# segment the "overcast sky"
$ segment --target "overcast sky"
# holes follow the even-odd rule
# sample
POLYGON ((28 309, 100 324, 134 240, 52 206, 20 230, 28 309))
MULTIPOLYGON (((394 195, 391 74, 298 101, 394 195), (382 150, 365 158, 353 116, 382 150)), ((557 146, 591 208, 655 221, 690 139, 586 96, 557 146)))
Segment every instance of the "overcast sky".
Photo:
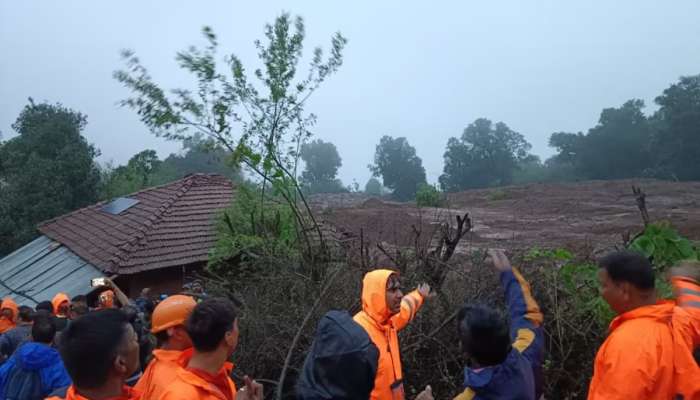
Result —
POLYGON ((152 136, 131 110, 118 107, 117 102, 129 94, 111 75, 121 65, 119 49, 133 48, 158 82, 167 88, 189 86, 193 80, 177 69, 173 55, 187 46, 202 44, 201 27, 209 24, 219 36, 222 55, 233 52, 251 69, 258 66, 253 41, 262 37, 263 26, 284 10, 304 17, 307 29, 306 52, 318 44, 328 48, 332 33, 340 30, 349 40, 342 69, 321 88, 306 109, 319 115, 315 136, 335 143, 344 161, 339 177, 347 184, 354 178, 364 186, 376 144, 382 135, 406 136, 423 160, 430 181, 436 181, 442 169, 442 157, 448 137, 461 135, 462 129, 479 116, 506 123, 533 144, 533 152, 545 158, 553 153, 547 146, 548 135, 556 131, 585 131, 594 125, 603 107, 615 107, 632 98, 642 98, 653 111, 653 98, 681 75, 700 74, 700 1, 591 0, 574 2, 552 1, 245 1, 60 1, 0 0, 0 128, 5 140, 15 134, 10 127, 30 96, 39 101, 60 102, 89 116, 85 136, 101 150, 100 161, 123 163, 140 150, 154 148, 163 157, 181 146, 152 136))

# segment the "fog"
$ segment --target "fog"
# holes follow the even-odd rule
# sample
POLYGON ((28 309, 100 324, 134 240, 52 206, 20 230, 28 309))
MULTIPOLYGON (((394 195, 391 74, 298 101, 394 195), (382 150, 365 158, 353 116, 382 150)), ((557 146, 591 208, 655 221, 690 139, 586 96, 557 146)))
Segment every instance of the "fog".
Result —
POLYGON ((381 135, 404 136, 414 145, 426 168, 429 181, 435 182, 442 171, 442 157, 448 137, 459 136, 464 128, 479 116, 503 122, 524 135, 543 160, 553 152, 546 144, 550 134, 557 131, 582 132, 594 126, 603 107, 617 107, 630 98, 641 98, 652 111, 654 97, 680 76, 700 73, 699 23, 700 1, 591 1, 585 2, 537 1, 452 2, 360 1, 350 2, 288 1, 244 2, 222 1, 65 1, 43 2, 28 1, 0 1, 0 130, 5 140, 15 134, 10 127, 28 100, 58 102, 88 115, 87 139, 101 150, 100 162, 123 163, 142 149, 153 148, 163 157, 181 146, 150 134, 132 110, 118 107, 117 102, 129 94, 111 75, 123 66, 118 53, 125 48, 133 49, 163 88, 189 87, 194 81, 177 67, 173 57, 178 50, 202 43, 201 26, 210 25, 219 36, 221 58, 232 52, 239 56, 250 70, 258 65, 253 40, 262 38, 263 26, 284 10, 304 17, 307 30, 306 53, 318 44, 327 48, 332 34, 338 30, 349 39, 343 67, 314 96, 306 108, 320 117, 313 131, 317 137, 335 143, 344 162, 339 177, 348 185, 354 178, 363 186, 370 174, 367 168, 381 135))

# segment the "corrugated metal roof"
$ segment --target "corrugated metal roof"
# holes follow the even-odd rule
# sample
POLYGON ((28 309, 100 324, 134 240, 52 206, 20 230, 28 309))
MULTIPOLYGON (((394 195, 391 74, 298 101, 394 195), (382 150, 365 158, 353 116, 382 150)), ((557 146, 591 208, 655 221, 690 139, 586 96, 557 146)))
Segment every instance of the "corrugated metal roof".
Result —
POLYGON ((0 260, 0 299, 10 295, 18 304, 32 305, 45 300, 51 300, 56 293, 61 292, 67 293, 71 297, 80 294, 87 294, 91 289, 90 282, 92 278, 105 276, 102 272, 72 252, 66 247, 44 236, 40 237, 5 257, 0 260))

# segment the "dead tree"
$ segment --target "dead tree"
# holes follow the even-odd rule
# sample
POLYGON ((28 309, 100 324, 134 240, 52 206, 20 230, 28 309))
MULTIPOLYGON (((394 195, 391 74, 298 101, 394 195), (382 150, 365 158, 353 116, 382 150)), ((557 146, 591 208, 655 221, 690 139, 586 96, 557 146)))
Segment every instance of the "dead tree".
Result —
POLYGON ((441 287, 446 277, 448 269, 447 264, 453 255, 460 241, 472 228, 472 222, 467 212, 462 216, 456 215, 457 225, 455 230, 449 223, 445 222, 441 225, 440 234, 436 247, 428 253, 424 263, 425 270, 430 283, 437 289, 441 287))
POLYGON ((633 193, 635 196, 637 206, 641 214, 642 219, 645 227, 649 224, 650 220, 648 212, 646 205, 646 195, 641 189, 641 188, 633 185, 632 187, 633 193))

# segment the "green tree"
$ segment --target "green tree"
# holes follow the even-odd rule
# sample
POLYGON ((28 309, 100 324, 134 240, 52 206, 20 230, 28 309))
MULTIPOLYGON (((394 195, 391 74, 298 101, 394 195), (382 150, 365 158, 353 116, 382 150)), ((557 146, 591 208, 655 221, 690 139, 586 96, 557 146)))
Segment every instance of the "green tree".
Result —
POLYGON ((80 134, 87 122, 86 117, 59 104, 35 103, 29 98, 29 104, 25 106, 13 126, 18 135, 0 144, 0 254, 5 254, 36 237, 36 225, 40 222, 96 202, 100 177, 99 167, 93 159, 100 153, 80 134))
POLYGON ((383 181, 383 185, 392 190, 392 194, 395 199, 402 201, 406 201, 414 199, 417 190, 420 184, 426 183, 426 174, 421 160, 416 154, 415 148, 409 144, 405 137, 394 138, 386 135, 381 138, 380 142, 376 147, 374 158, 374 164, 368 166, 376 178, 382 176, 383 181))
MULTIPOLYGON (((123 100, 122 105, 134 108, 153 134, 176 140, 183 140, 198 132, 215 141, 233 154, 232 162, 237 165, 242 164, 262 181, 261 202, 270 189, 288 202, 310 247, 309 233, 314 231, 322 242, 322 234, 297 179, 297 168, 301 147, 311 135, 310 129, 315 123, 317 116, 303 112, 306 102, 322 83, 342 65, 342 52, 347 41, 339 32, 331 38, 331 54, 325 58, 321 48, 315 48, 308 71, 299 80, 297 70, 302 53, 305 30, 303 20, 299 17, 293 19, 286 13, 279 16, 273 25, 266 25, 265 34, 268 43, 254 42, 263 68, 255 70, 252 77, 258 82, 252 82, 240 59, 234 55, 226 56, 227 70, 231 72, 230 77, 218 71, 216 62, 217 38, 209 26, 202 30, 208 45, 203 49, 192 47, 176 55, 180 67, 196 76, 198 90, 174 89, 172 99, 152 79, 133 52, 122 52, 128 68, 115 72, 114 77, 133 92, 133 97, 123 100)), ((266 218, 262 211, 259 218, 266 218)))
POLYGON ((381 182, 377 179, 373 177, 368 180, 368 181, 365 186, 364 190, 366 194, 374 196, 381 196, 382 194, 382 186, 381 182))
POLYGON ((312 193, 333 193, 346 191, 341 182, 336 178, 339 167, 343 164, 338 152, 336 146, 332 143, 317 139, 302 145, 300 155, 305 164, 305 168, 301 176, 301 182, 312 193))
POLYGON ((103 199, 110 199, 132 193, 157 184, 154 180, 157 173, 160 172, 163 162, 159 160, 155 150, 144 150, 131 158, 126 165, 117 167, 113 169, 108 167, 103 171, 101 197, 103 199))
POLYGON ((655 128, 653 143, 653 148, 655 152, 656 168, 660 174, 680 180, 700 180, 700 75, 681 77, 678 82, 666 89, 655 101, 660 107, 653 117, 655 128))
POLYGON ((466 128, 460 138, 449 138, 444 158, 444 171, 438 180, 445 191, 456 191, 473 188, 512 184, 514 172, 518 169, 518 164, 528 157, 531 146, 521 134, 510 129, 506 124, 501 122, 494 124, 489 119, 481 118, 475 121, 466 128))

